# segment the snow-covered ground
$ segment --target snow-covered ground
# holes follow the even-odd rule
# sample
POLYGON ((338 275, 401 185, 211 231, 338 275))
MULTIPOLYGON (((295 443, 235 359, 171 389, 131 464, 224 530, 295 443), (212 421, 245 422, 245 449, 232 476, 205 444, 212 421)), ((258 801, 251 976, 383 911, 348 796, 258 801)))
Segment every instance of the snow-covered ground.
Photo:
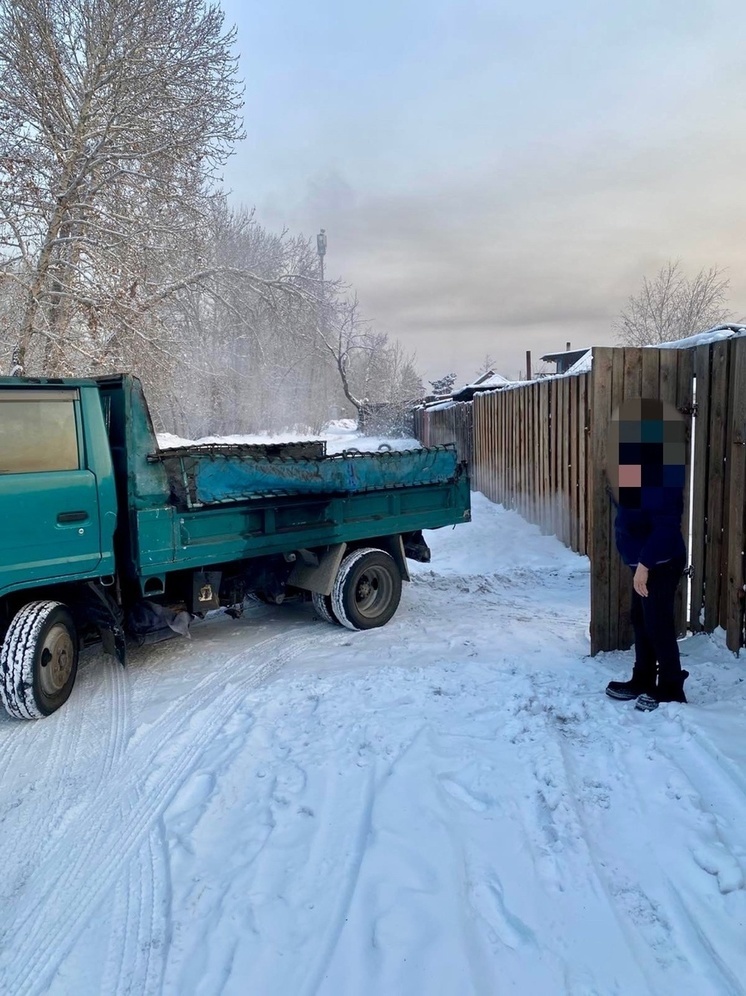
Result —
POLYGON ((607 680, 628 674, 630 653, 588 658, 588 563, 519 518, 476 495, 473 524, 429 534, 433 564, 417 566, 397 617, 383 630, 357 634, 319 621, 307 605, 251 606, 238 622, 219 615, 194 626, 191 638, 135 651, 126 670, 89 651, 69 704, 48 720, 24 724, 1 718, 0 819, 6 844, 0 895, 0 989, 3 993, 300 996, 496 996, 718 995, 746 993, 746 665, 725 652, 719 638, 695 637, 682 643, 690 702, 643 714, 602 694, 607 680))

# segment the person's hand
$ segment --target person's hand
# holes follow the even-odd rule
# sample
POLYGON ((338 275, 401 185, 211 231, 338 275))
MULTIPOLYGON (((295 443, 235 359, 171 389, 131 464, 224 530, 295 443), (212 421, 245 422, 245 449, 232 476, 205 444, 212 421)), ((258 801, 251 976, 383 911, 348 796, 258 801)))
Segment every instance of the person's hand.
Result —
POLYGON ((638 595, 644 597, 648 596, 647 582, 649 573, 649 569, 644 565, 640 563, 636 569, 633 580, 633 586, 638 595))

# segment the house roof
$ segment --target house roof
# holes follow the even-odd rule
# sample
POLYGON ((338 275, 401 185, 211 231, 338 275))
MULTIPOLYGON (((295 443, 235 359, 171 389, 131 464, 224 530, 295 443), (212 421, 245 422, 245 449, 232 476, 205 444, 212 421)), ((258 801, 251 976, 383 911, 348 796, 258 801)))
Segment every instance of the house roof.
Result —
POLYGON ((590 372, 592 365, 592 348, 582 351, 580 356, 565 372, 566 375, 575 375, 583 373, 590 372))
POLYGON ((470 401, 476 393, 495 390, 508 385, 510 382, 503 376, 491 370, 481 376, 476 380, 455 391, 452 396, 454 401, 470 401))
POLYGON ((568 361, 572 363, 576 362, 582 356, 587 352, 587 348, 572 350, 567 350, 559 352, 546 354, 541 357, 541 361, 554 362, 558 362, 562 360, 568 361))

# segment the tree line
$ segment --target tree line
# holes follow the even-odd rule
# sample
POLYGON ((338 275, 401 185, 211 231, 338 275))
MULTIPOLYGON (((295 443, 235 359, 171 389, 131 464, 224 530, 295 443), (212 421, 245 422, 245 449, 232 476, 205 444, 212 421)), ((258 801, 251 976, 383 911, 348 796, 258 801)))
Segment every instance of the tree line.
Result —
POLYGON ((321 284, 318 258, 309 238, 287 232, 269 232, 248 209, 230 205, 220 183, 220 171, 241 138, 242 87, 233 50, 235 31, 226 29, 219 5, 187 0, 0 0, 0 353, 5 373, 56 376, 132 371, 144 378, 161 428, 188 435, 285 427, 288 419, 317 428, 332 415, 352 414, 364 399, 387 401, 424 393, 413 358, 361 317, 354 293, 339 281, 321 284))

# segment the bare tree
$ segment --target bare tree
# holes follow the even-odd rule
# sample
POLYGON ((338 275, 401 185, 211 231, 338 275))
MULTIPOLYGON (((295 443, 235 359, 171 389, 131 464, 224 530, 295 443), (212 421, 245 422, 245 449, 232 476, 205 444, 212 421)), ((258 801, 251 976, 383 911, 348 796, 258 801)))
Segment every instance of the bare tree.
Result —
POLYGON ((144 376, 160 426, 189 434, 285 427, 288 409, 305 424, 322 425, 333 409, 358 406, 360 398, 379 394, 404 376, 405 363, 396 364, 387 338, 361 319, 347 287, 327 280, 322 301, 316 250, 305 237, 265 231, 248 210, 230 208, 215 181, 240 132, 241 95, 232 51, 233 31, 225 32, 219 6, 198 0, 164 0, 155 6, 145 0, 0 0, 0 319, 0 351, 12 355, 12 372, 95 373, 126 369, 144 376))
POLYGON ((486 353, 481 366, 477 372, 478 377, 484 375, 494 372, 497 361, 488 353, 486 353))
POLYGON ((386 396, 381 399, 391 402, 405 402, 409 403, 418 401, 424 397, 426 393, 421 377, 416 367, 416 355, 412 353, 407 353, 400 342, 387 342, 385 357, 389 369, 385 383, 388 388, 386 396))
POLYGON ((630 299, 612 326, 621 345, 642 346, 680 339, 732 320, 732 316, 726 305, 729 281, 723 277, 723 271, 715 267, 701 270, 690 280, 682 272, 680 261, 667 263, 652 280, 644 278, 641 291, 630 299))
POLYGON ((369 322, 362 319, 359 314, 359 303, 356 295, 350 299, 336 303, 336 308, 332 302, 325 301, 322 308, 316 332, 323 346, 333 360, 340 378, 345 398, 359 413, 365 399, 353 394, 351 382, 351 368, 356 354, 374 352, 380 344, 375 335, 371 334, 369 322))
POLYGON ((238 115, 242 101, 231 47, 235 32, 223 32, 223 14, 216 4, 206 6, 199 0, 166 0, 154 5, 146 0, 0 0, 0 266, 21 285, 25 299, 14 353, 16 368, 25 369, 33 352, 35 365, 49 372, 66 372, 80 364, 90 366, 111 348, 113 339, 148 335, 146 319, 171 295, 206 276, 194 256, 209 195, 209 185, 240 135, 238 115))

